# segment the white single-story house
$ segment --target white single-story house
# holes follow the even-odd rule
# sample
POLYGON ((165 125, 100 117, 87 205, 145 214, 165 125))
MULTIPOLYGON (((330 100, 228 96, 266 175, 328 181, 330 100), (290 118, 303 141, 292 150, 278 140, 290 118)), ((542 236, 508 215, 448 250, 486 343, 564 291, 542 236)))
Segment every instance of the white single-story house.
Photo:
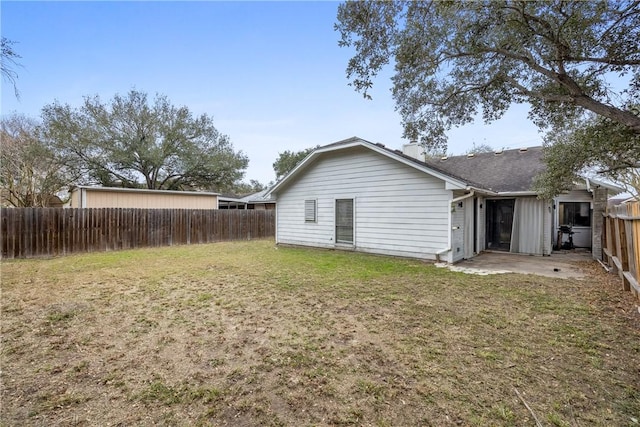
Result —
POLYGON ((276 200, 276 243, 360 251, 381 254, 454 262, 469 258, 482 251, 491 250, 538 255, 549 255, 560 238, 560 246, 570 236, 558 232, 561 225, 572 226, 574 245, 592 249, 595 258, 601 258, 601 236, 602 218, 609 191, 620 192, 617 187, 587 179, 571 191, 551 201, 540 200, 532 187, 534 177, 544 169, 541 147, 528 148, 437 159, 426 159, 419 144, 406 144, 401 152, 355 137, 321 147, 312 152, 287 175, 270 189, 270 193, 276 200))

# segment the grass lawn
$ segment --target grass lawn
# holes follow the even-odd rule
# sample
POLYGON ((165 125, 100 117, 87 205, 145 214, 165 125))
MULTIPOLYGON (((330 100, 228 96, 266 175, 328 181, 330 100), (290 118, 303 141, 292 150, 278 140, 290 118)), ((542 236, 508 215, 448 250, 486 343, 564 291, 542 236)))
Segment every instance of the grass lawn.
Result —
POLYGON ((624 292, 596 264, 583 266, 591 272, 589 280, 561 280, 521 275, 472 276, 438 269, 422 262, 350 253, 275 247, 269 240, 91 254, 44 260, 8 261, 2 263, 1 370, 2 387, 0 425, 169 425, 298 426, 310 425, 437 426, 535 426, 534 414, 543 426, 631 426, 640 424, 640 319, 630 292, 624 292))

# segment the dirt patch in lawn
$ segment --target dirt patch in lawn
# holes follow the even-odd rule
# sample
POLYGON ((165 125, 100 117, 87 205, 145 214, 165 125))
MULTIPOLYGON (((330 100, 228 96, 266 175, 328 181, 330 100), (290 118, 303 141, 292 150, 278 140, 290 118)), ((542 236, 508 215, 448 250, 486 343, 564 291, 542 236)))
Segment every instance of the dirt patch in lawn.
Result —
POLYGON ((632 297, 594 263, 584 263, 590 278, 577 281, 520 275, 474 276, 442 270, 421 262, 338 252, 275 247, 271 241, 258 241, 93 254, 56 259, 2 262, 2 425, 435 425, 535 425, 534 414, 544 426, 637 425, 640 412, 640 320, 632 297))

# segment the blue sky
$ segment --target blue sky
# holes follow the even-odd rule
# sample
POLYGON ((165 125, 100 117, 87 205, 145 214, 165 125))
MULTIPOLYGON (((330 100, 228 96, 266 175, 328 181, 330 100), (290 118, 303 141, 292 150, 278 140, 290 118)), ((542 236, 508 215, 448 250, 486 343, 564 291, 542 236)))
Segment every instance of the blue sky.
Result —
MULTIPOLYGON (((84 96, 97 94, 106 102, 116 93, 124 94, 133 88, 153 94, 165 94, 175 106, 186 105, 193 113, 211 115, 218 130, 229 136, 235 148, 247 154, 250 160, 245 178, 267 183, 275 178, 272 166, 279 152, 326 144, 355 136, 399 149, 404 142, 399 118, 389 91, 391 70, 378 78, 372 92, 373 101, 366 100, 349 86, 345 73, 347 62, 353 52, 337 45, 339 34, 333 30, 338 4, 334 2, 13 2, 1 1, 1 35, 17 42, 15 49, 22 56, 18 82, 21 100, 15 100, 12 87, 3 81, 1 96, 2 114, 17 112, 37 118, 42 107, 55 101, 79 107, 84 96)), ((527 106, 513 107, 501 121, 486 125, 480 122, 449 132, 449 152, 460 155, 475 144, 487 144, 495 148, 515 148, 542 144, 540 134, 526 118, 527 106)))

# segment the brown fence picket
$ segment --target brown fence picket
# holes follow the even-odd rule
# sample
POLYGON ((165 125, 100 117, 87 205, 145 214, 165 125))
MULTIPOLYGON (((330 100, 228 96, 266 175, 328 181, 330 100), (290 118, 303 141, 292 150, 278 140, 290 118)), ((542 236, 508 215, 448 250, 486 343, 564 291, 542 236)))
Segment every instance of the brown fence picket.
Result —
POLYGON ((275 212, 271 210, 194 210, 172 209, 70 208, 3 208, 0 212, 1 255, 3 259, 55 256, 84 252, 108 251, 134 248, 217 242, 221 241, 272 238, 275 234, 275 212))
POLYGON ((620 277, 623 290, 631 290, 640 300, 640 202, 629 202, 622 205, 609 207, 604 215, 605 226, 603 254, 604 262, 610 266, 620 277))

